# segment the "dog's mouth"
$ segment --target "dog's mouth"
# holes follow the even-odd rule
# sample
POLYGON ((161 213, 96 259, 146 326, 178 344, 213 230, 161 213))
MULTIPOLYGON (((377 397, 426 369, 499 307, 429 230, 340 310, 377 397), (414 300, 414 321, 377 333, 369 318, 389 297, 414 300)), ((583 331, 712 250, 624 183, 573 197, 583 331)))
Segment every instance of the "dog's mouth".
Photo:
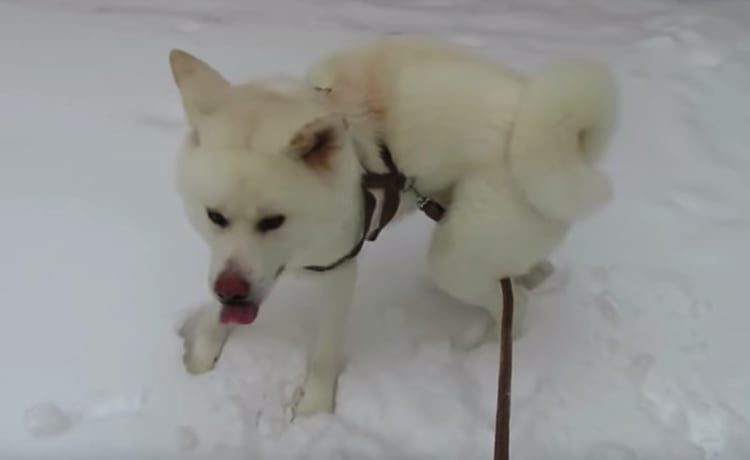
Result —
POLYGON ((227 304, 222 305, 219 321, 224 324, 240 324, 244 325, 253 323, 257 317, 259 308, 257 303, 247 301, 247 302, 227 304))

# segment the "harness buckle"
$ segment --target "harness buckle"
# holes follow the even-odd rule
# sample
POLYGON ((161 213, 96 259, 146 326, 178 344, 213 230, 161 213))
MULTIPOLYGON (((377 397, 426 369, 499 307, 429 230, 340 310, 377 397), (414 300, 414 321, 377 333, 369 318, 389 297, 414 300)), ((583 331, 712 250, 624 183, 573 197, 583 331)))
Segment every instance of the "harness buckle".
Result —
POLYGON ((444 216, 446 212, 445 208, 440 204, 427 197, 423 196, 419 194, 413 190, 417 197, 417 206, 422 212, 433 220, 437 222, 441 221, 444 216))

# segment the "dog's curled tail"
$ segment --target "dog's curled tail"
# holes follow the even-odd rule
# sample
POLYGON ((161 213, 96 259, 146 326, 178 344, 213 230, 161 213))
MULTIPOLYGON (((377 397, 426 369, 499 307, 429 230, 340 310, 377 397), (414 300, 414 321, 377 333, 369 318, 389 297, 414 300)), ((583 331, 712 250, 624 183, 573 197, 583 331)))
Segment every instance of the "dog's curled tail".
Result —
POLYGON ((613 79, 605 66, 597 62, 585 60, 569 60, 554 64, 528 80, 522 94, 510 142, 509 155, 510 171, 516 185, 535 209, 544 215, 565 222, 571 222, 586 216, 607 202, 612 194, 608 178, 596 168, 596 161, 601 155, 609 140, 615 120, 615 91, 613 79))

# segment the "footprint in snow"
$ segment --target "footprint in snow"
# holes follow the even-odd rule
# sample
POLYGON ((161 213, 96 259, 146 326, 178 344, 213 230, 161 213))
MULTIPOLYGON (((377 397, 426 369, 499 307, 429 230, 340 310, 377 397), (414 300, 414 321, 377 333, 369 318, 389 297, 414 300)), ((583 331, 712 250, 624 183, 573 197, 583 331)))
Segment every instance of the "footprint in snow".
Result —
POLYGON ((189 426, 179 426, 176 430, 176 441, 179 452, 184 453, 194 451, 199 446, 200 442, 198 436, 193 427, 189 426))
POLYGON ((631 449, 621 444, 612 442, 603 442, 595 445, 591 448, 585 458, 587 460, 637 460, 638 458, 635 452, 631 449))
POLYGON ((56 405, 51 403, 41 403, 27 409, 24 415, 25 424, 29 433, 34 437, 50 437, 62 434, 70 430, 73 426, 75 422, 75 417, 64 411, 56 405))
POLYGON ((614 327, 618 326, 621 322, 621 317, 619 313, 619 303, 615 296, 609 292, 605 291, 595 296, 593 300, 597 310, 605 321, 614 327))

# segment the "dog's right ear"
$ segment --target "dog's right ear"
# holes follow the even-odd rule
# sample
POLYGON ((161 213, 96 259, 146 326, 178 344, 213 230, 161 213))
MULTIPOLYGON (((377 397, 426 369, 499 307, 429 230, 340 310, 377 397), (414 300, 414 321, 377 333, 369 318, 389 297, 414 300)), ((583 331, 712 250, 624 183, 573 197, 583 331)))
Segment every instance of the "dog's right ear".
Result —
POLYGON ((323 171, 332 169, 334 156, 341 146, 344 127, 342 119, 335 115, 329 115, 312 121, 302 127, 293 137, 290 142, 290 149, 293 155, 301 160, 310 168, 317 171, 323 171))
POLYGON ((214 111, 220 103, 230 85, 219 73, 203 61, 182 50, 174 49, 169 54, 170 65, 175 82, 181 94, 184 108, 188 120, 194 128, 200 117, 214 111))

